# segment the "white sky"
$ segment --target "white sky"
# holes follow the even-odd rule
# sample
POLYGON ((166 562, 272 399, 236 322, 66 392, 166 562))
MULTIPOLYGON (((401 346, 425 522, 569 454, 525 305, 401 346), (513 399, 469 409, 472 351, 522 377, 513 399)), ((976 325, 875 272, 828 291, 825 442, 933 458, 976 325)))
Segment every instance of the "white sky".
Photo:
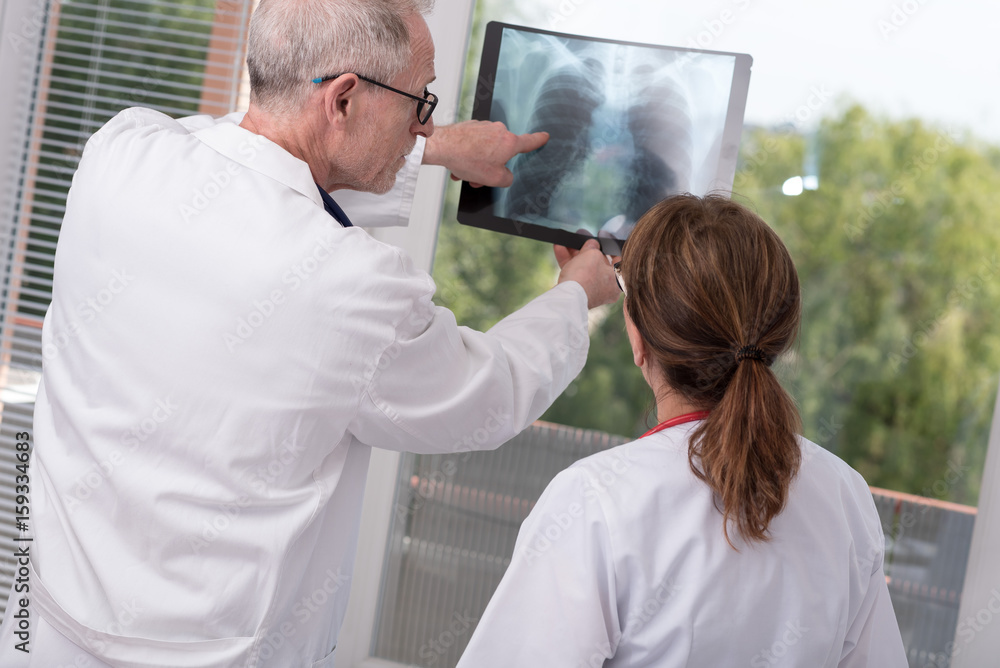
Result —
POLYGON ((808 103, 814 90, 827 91, 832 95, 804 126, 824 115, 836 113, 844 99, 858 101, 873 111, 896 118, 918 117, 950 131, 968 131, 1000 146, 1000 3, 982 0, 707 0, 515 0, 502 0, 504 13, 486 17, 563 32, 675 46, 689 46, 700 38, 704 49, 750 53, 754 59, 746 115, 747 124, 778 124, 792 117, 801 105, 808 103), (727 10, 728 25, 720 21, 727 10))

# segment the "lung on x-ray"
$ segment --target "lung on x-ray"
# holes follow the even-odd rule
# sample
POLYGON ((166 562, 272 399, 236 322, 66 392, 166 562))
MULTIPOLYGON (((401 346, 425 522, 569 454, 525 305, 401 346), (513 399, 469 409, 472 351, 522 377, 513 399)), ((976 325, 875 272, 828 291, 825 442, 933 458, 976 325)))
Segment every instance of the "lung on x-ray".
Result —
POLYGON ((561 34, 494 22, 488 23, 473 118, 503 122, 515 133, 547 131, 551 140, 540 150, 515 157, 509 165, 514 177, 510 188, 474 188, 464 183, 459 209, 460 223, 577 247, 597 236, 606 252, 617 254, 638 218, 659 200, 676 193, 728 192, 732 188, 752 60, 749 55, 637 44, 561 34))

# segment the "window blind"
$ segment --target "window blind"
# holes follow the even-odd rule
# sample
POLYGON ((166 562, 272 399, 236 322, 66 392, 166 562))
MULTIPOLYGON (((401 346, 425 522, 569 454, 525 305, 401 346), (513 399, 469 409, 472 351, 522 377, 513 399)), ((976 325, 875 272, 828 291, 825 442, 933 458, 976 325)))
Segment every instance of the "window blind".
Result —
MULTIPOLYGON (((15 568, 12 545, 18 533, 15 520, 17 462, 16 433, 31 432, 33 406, 44 358, 58 349, 42 350, 41 325, 51 297, 53 259, 71 179, 88 137, 118 112, 132 106, 151 107, 175 117, 203 113, 220 116, 235 109, 240 89, 251 0, 36 0, 37 10, 31 23, 37 30, 3 30, 23 40, 36 39, 38 56, 26 75, 32 78, 27 95, 4 103, 15 106, 14 117, 24 134, 4 159, 15 161, 12 178, 0 185, 8 200, 0 225, 0 243, 4 251, 0 264, 0 461, 0 612, 4 610, 15 568)), ((38 485, 29 469, 30 487, 38 485)))

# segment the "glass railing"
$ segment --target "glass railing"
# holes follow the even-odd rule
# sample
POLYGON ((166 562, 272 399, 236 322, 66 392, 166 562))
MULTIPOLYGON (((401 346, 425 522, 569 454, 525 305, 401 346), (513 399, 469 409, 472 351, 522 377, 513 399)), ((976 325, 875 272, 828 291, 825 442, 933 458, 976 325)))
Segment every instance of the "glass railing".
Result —
MULTIPOLYGON (((403 664, 437 668, 454 667, 509 563, 519 528, 549 481, 559 472, 580 458, 631 440, 622 437, 539 422, 496 451, 437 455, 405 455, 402 461, 382 587, 380 609, 373 650, 376 657, 403 664)), ((912 668, 949 666, 948 647, 956 633, 958 610, 975 516, 975 508, 877 489, 872 489, 886 539, 886 577, 912 668)))

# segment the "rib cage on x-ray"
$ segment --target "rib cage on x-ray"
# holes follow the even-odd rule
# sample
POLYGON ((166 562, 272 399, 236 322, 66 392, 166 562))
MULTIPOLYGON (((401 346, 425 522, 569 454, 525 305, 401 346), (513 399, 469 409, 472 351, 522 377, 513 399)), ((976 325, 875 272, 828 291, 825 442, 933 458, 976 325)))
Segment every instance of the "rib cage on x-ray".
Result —
POLYGON ((633 223, 654 204, 668 195, 689 190, 692 165, 691 120, 687 110, 687 104, 674 82, 668 79, 659 79, 643 87, 635 97, 635 102, 628 110, 628 127, 634 142, 634 153, 627 192, 624 199, 626 219, 633 223))
POLYGON ((599 62, 591 61, 585 63, 568 63, 551 71, 546 78, 534 103, 529 132, 546 131, 551 135, 545 149, 519 158, 513 170, 514 180, 508 195, 508 214, 516 217, 533 216, 548 217, 552 198, 564 177, 574 171, 590 152, 589 137, 594 112, 604 101, 599 89, 603 79, 603 72, 599 62))
POLYGON ((650 207, 665 196, 690 189, 693 146, 690 114, 684 83, 677 79, 674 52, 628 49, 615 44, 571 41, 538 34, 530 36, 531 43, 512 45, 513 61, 508 69, 498 73, 492 116, 521 132, 547 131, 551 134, 548 144, 537 152, 520 156, 510 164, 515 179, 500 204, 502 216, 574 230, 585 229, 594 234, 614 226, 614 236, 622 239, 635 221, 650 207), (588 194, 596 185, 601 187, 601 202, 582 208, 588 194), (509 117, 515 109, 531 110, 528 119, 509 117), (583 179, 596 176, 603 182, 585 184, 583 179))

